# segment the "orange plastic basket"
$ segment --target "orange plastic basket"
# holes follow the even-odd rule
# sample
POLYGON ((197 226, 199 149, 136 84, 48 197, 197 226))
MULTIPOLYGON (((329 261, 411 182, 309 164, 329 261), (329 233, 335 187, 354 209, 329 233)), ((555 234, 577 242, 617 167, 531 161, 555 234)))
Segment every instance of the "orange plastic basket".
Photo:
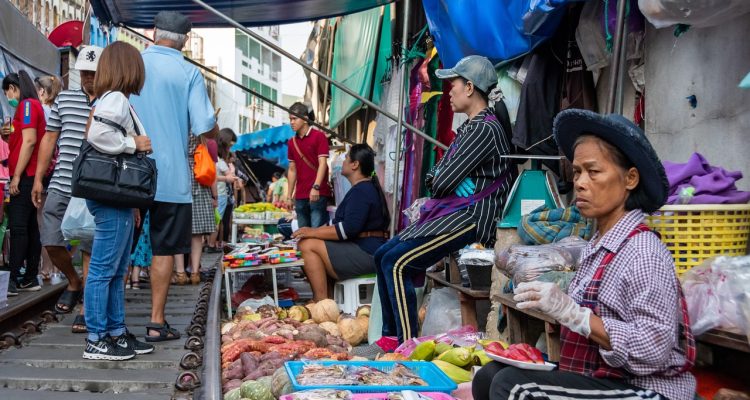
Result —
POLYGON ((661 239, 673 255, 678 275, 682 274, 707 259, 719 255, 739 256, 747 254, 748 238, 750 234, 750 203, 741 205, 680 205, 664 206, 656 213, 647 217, 647 224, 661 234, 661 239))

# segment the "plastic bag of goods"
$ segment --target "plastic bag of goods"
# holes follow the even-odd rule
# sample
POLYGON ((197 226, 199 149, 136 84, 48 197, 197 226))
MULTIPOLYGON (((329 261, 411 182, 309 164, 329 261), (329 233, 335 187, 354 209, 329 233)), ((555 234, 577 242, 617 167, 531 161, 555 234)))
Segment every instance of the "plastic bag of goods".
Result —
POLYGON ((508 250, 497 255, 495 265, 505 274, 513 280, 514 284, 533 281, 543 274, 552 271, 576 271, 581 253, 586 246, 588 242, 578 237, 569 237, 555 243, 535 246, 513 246, 508 250))

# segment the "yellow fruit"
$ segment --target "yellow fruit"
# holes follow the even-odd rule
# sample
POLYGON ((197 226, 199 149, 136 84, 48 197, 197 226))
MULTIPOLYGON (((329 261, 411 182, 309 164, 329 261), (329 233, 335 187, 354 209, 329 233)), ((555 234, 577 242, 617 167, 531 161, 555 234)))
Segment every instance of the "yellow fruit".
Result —
POLYGON ((505 341, 497 340, 483 339, 478 341, 478 343, 484 347, 493 342, 498 343, 504 348, 502 349, 506 349, 509 347, 508 343, 504 342, 505 341))
POLYGON ((437 356, 454 348, 452 345, 445 343, 441 342, 436 344, 434 355, 437 356))
POLYGON ((421 361, 432 361, 436 344, 434 340, 433 340, 423 342, 416 346, 410 356, 410 360, 421 361))
POLYGON ((451 379, 458 384, 472 381, 471 380, 471 372, 463 369, 450 363, 439 360, 433 360, 432 362, 443 372, 451 379))
POLYGON ((443 353, 436 358, 441 361, 447 362, 456 366, 460 367, 464 367, 473 361, 472 355, 472 351, 468 348, 460 347, 458 348, 454 348, 443 353))
POLYGON ((475 366, 476 365, 483 366, 492 361, 492 359, 488 356, 484 350, 479 350, 472 353, 472 355, 473 361, 475 366))

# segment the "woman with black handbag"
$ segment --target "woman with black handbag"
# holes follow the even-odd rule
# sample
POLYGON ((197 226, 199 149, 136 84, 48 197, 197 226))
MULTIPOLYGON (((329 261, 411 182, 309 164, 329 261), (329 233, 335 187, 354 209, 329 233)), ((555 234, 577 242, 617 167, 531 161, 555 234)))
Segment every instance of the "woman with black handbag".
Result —
MULTIPOLYGON (((154 351, 154 346, 139 341, 126 329, 124 306, 124 281, 130 259, 134 227, 141 222, 136 203, 131 206, 105 200, 92 193, 87 193, 87 206, 95 218, 96 228, 84 300, 88 336, 83 358, 103 360, 125 360, 154 351)), ((133 176, 123 171, 129 168, 141 168, 119 155, 136 154, 144 156, 151 151, 151 143, 128 100, 130 95, 139 93, 145 81, 145 68, 140 54, 136 48, 123 42, 115 42, 107 47, 102 53, 95 79, 95 91, 98 98, 88 123, 87 142, 93 148, 81 154, 73 179, 80 183, 96 178, 88 171, 81 171, 81 164, 86 163, 90 169, 97 161, 101 163, 100 183, 113 185, 113 190, 128 190, 123 180, 133 176), (108 164, 114 163, 117 167, 113 169, 108 164)))

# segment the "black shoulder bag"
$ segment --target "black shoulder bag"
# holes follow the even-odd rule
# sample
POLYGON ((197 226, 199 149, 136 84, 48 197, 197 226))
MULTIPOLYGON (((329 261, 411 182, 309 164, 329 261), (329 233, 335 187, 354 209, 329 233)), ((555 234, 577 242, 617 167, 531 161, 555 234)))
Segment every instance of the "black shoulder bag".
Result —
MULTIPOLYGON (((156 192, 157 178, 157 170, 155 161, 146 156, 145 152, 137 152, 133 154, 124 153, 117 155, 105 154, 95 149, 88 141, 84 139, 79 156, 74 160, 71 187, 73 196, 100 202, 108 206, 126 208, 147 208, 153 203, 156 192)), ((94 116, 95 121, 109 125, 120 131, 126 137, 127 131, 120 125, 108 119, 94 116)), ((139 137, 141 133, 131 109, 131 115, 136 133, 139 137)))

